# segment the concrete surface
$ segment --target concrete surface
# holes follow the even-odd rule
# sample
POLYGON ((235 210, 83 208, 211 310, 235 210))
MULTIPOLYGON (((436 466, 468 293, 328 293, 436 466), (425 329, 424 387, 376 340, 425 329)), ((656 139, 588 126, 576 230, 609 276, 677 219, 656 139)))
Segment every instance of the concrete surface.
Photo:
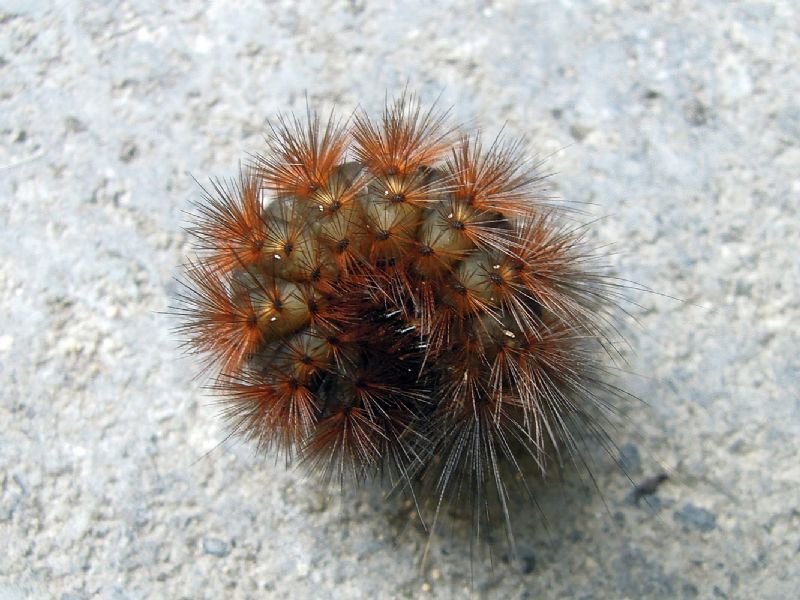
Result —
POLYGON ((0 540, 0 598, 386 598, 429 597, 564 598, 793 598, 800 589, 800 348, 798 286, 800 279, 800 72, 800 11, 796 2, 675 1, 671 2, 465 2, 96 2, 0 1, 0 540), (597 490, 574 476, 542 496, 548 527, 532 509, 518 524, 521 558, 505 561, 501 550, 474 560, 458 531, 435 539, 429 563, 418 568, 425 535, 406 507, 367 490, 329 496, 315 481, 232 442, 194 376, 196 363, 181 357, 164 311, 175 293, 174 277, 187 249, 183 213, 200 193, 191 178, 232 174, 247 153, 259 150, 265 117, 305 105, 380 108, 384 95, 407 84, 430 100, 440 94, 458 120, 525 135, 554 172, 560 197, 588 205, 596 241, 612 244, 618 273, 668 296, 637 294, 627 367, 619 382, 647 403, 630 407, 616 438, 635 482, 667 469, 671 477, 646 504, 627 501, 632 485, 612 459, 597 457, 597 490))

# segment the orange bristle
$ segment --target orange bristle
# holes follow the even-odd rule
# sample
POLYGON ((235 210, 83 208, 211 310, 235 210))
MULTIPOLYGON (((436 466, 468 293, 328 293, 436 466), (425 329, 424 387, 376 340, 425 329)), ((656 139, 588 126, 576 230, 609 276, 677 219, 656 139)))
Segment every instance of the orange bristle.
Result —
POLYGON ((332 112, 323 128, 318 114, 309 112, 305 124, 295 117, 279 117, 276 122, 270 125, 270 134, 267 139, 270 153, 256 157, 257 171, 264 182, 267 189, 274 191, 277 195, 295 197, 302 200, 310 198, 320 189, 325 187, 336 170, 347 149, 348 139, 344 127, 337 121, 332 112))
POLYGON ((203 254, 205 264, 215 270, 224 272, 240 266, 248 266, 260 261, 262 247, 265 240, 265 230, 260 199, 260 180, 249 170, 243 170, 240 174, 238 181, 225 183, 218 180, 212 180, 211 184, 213 189, 205 192, 204 201, 197 204, 197 213, 192 216, 196 223, 189 231, 196 239, 195 247, 203 254))
POLYGON ((480 211, 497 212, 506 217, 523 217, 536 208, 531 202, 532 196, 531 185, 542 179, 540 175, 527 169, 528 164, 523 155, 521 141, 507 141, 499 136, 485 152, 479 136, 463 136, 456 147, 452 149, 445 168, 451 182, 453 195, 456 200, 480 211))
POLYGON ((252 367, 234 376, 222 377, 213 388, 227 399, 223 414, 233 425, 234 430, 255 441, 261 449, 266 450, 276 447, 285 452, 288 459, 297 453, 314 429, 318 405, 312 391, 292 374, 275 369, 264 370, 252 367))
POLYGON ((381 428, 367 413, 364 409, 356 407, 345 407, 319 422, 316 433, 308 442, 306 449, 306 460, 311 467, 321 473, 324 480, 330 480, 334 478, 342 480, 346 475, 357 481, 363 480, 371 468, 376 468, 381 459, 380 445, 379 440, 384 436, 381 428))
POLYGON ((449 147, 448 139, 450 132, 444 125, 446 114, 438 111, 433 107, 424 112, 414 95, 404 94, 395 101, 387 104, 380 123, 373 122, 367 114, 363 112, 356 115, 353 131, 353 137, 356 143, 355 153, 358 160, 376 175, 389 176, 402 176, 413 175, 419 168, 434 164, 449 147))
POLYGON ((218 364, 221 373, 225 374, 237 372, 249 357, 254 354, 264 339, 259 323, 257 311, 250 300, 241 296, 233 297, 223 280, 207 265, 190 263, 187 273, 190 282, 185 286, 186 291, 181 296, 184 306, 179 313, 186 319, 180 329, 187 338, 188 347, 194 351, 210 356, 209 364, 218 364))

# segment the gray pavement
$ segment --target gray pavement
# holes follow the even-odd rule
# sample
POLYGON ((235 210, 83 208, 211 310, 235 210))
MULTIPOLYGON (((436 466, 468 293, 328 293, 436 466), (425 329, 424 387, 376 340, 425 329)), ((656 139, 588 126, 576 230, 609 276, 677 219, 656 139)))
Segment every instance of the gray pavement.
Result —
POLYGON ((0 598, 459 598, 794 598, 800 596, 800 300, 800 71, 800 10, 796 2, 583 2, 466 1, 462 2, 100 2, 0 0, 0 591, 0 598), (241 159, 260 149, 265 120, 280 110, 303 110, 306 94, 313 106, 380 109, 386 91, 399 92, 406 83, 428 101, 440 96, 459 122, 522 134, 552 172, 559 197, 584 204, 596 243, 613 243, 611 261, 620 275, 665 295, 634 293, 626 367, 616 381, 645 402, 628 404, 615 436, 634 482, 666 471, 670 476, 645 503, 630 501, 632 485, 611 457, 596 456, 597 489, 571 474, 541 493, 548 527, 532 507, 516 523, 521 555, 509 562, 500 550, 472 559, 459 522, 434 540, 429 561, 418 565, 426 535, 407 505, 367 490, 329 494, 312 478, 232 441, 197 379, 195 361, 182 358, 164 312, 177 291, 173 277, 188 250, 184 213, 200 193, 194 177, 234 174, 241 159))

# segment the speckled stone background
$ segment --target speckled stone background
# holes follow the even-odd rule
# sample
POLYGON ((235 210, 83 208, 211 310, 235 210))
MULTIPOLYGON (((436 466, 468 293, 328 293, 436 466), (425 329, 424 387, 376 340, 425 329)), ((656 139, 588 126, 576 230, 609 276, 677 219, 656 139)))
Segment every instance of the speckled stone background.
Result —
POLYGON ((800 303, 800 146, 800 11, 796 2, 440 1, 384 2, 99 2, 4 0, 0 4, 0 598, 452 598, 794 598, 800 590, 800 303), (596 242, 611 244, 618 273, 665 295, 635 294, 627 367, 618 380, 647 404, 632 404, 616 437, 634 482, 665 471, 671 475, 647 504, 627 502, 632 486, 612 457, 596 456, 597 489, 573 475, 541 496, 548 527, 532 507, 516 522, 521 558, 507 561, 501 550, 473 559, 459 531, 436 538, 427 565, 418 567, 426 536, 404 506, 369 490, 330 496, 316 483, 231 441, 195 379, 195 362, 181 356, 165 315, 187 247, 184 212, 200 193, 191 176, 232 175, 243 157, 260 149, 265 120, 280 110, 303 110, 306 95, 313 106, 380 109, 385 95, 406 86, 453 109, 455 120, 525 135, 532 151, 547 158, 561 198, 586 204, 596 242))

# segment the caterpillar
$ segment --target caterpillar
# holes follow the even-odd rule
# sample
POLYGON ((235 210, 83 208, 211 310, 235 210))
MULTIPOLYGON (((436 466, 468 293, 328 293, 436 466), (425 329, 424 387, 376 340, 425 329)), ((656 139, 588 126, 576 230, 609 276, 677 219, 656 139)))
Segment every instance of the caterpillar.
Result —
POLYGON ((607 429, 620 393, 604 381, 605 363, 615 352, 613 313, 622 295, 620 283, 606 272, 601 255, 587 242, 587 228, 575 222, 545 194, 545 175, 525 156, 523 144, 502 134, 486 142, 480 133, 465 133, 449 125, 447 111, 424 107, 412 93, 388 100, 377 120, 362 110, 346 120, 308 110, 304 118, 281 116, 270 125, 265 149, 242 168, 238 180, 213 180, 190 218, 195 256, 189 260, 178 307, 179 330, 189 351, 201 356, 232 432, 252 442, 257 450, 306 467, 328 482, 360 484, 377 480, 434 504, 433 526, 446 503, 465 502, 472 506, 476 525, 497 506, 510 535, 509 493, 512 486, 525 487, 568 459, 581 461, 582 435, 587 432, 610 444, 607 429))

